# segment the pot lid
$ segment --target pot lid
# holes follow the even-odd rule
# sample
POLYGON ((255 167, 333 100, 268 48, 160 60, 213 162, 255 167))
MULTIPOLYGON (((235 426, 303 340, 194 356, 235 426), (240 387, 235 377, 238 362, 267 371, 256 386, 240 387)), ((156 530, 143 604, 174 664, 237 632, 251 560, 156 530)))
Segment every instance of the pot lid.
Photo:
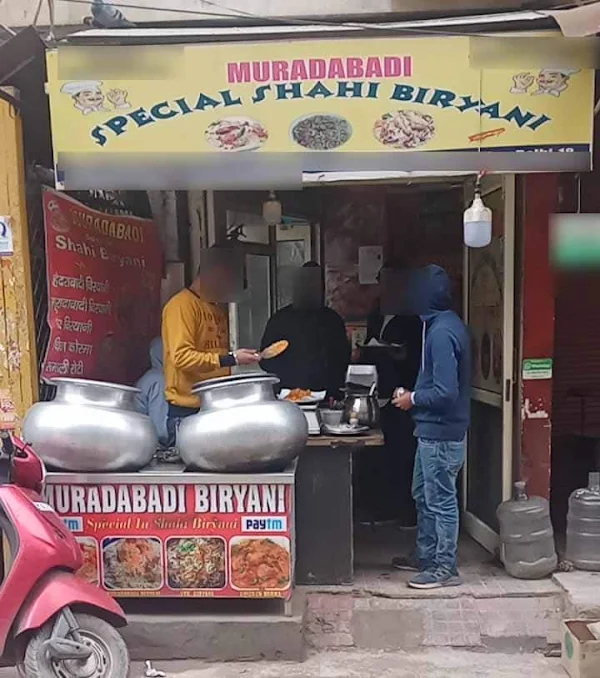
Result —
POLYGON ((58 386, 64 383, 64 384, 78 386, 100 387, 134 393, 140 393, 140 389, 126 385, 85 379, 62 377, 57 377, 50 380, 50 383, 58 386))
POLYGON ((194 384, 191 390, 194 395, 210 389, 234 385, 242 383, 268 383, 277 384, 280 380, 276 375, 268 373, 245 373, 224 377, 208 379, 194 384))

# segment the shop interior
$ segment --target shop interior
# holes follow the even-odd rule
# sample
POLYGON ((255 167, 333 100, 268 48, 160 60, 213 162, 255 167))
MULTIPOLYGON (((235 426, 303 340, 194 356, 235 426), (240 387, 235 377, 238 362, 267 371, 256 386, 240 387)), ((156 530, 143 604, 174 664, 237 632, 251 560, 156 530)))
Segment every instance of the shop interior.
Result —
MULTIPOLYGON (((363 257, 374 253, 382 263, 412 267, 437 264, 446 269, 452 281, 454 309, 463 314, 463 216, 466 180, 462 177, 382 184, 362 184, 308 187, 302 191, 278 192, 275 197, 281 206, 282 223, 270 229, 265 226, 264 203, 270 199, 267 192, 216 192, 212 198, 216 239, 234 239, 245 249, 247 287, 252 291, 244 302, 237 304, 231 317, 232 334, 238 346, 259 346, 269 315, 291 302, 294 269, 313 259, 324 268, 326 303, 344 318, 355 362, 371 362, 374 356, 358 348, 366 343, 368 319, 377 313, 380 286, 363 257)), ((353 456, 354 563, 357 575, 388 568, 391 558, 401 549, 410 549, 415 531, 402 529, 408 524, 414 524, 414 516, 406 515, 406 502, 399 498, 399 486, 403 484, 405 496, 410 486, 406 462, 401 463, 402 450, 383 445, 358 448, 353 456)), ((482 561, 490 560, 488 554, 466 540, 467 557, 482 561)), ((412 437, 409 429, 406 456, 414 453, 412 437)))
MULTIPOLYGON (((277 192, 276 199, 281 205, 282 223, 267 230, 263 214, 268 192, 216 192, 213 199, 215 233, 237 241, 246 251, 246 276, 251 294, 244 303, 238 304, 231 318, 232 333, 239 346, 259 346, 269 314, 291 302, 291 283, 294 269, 313 259, 324 268, 326 303, 343 317, 353 350, 353 362, 373 362, 373 354, 358 348, 368 342, 368 320, 377 314, 381 285, 372 276, 364 254, 380 253, 381 262, 396 266, 417 267, 433 264, 441 265, 451 277, 454 309, 464 318, 463 276, 464 272, 463 213, 466 199, 474 186, 463 177, 444 177, 384 184, 355 184, 309 187, 297 192, 277 192)), ((352 458, 355 577, 384 575, 392 557, 411 548, 415 532, 403 528, 415 522, 401 497, 410 492, 409 471, 400 448, 407 445, 409 457, 414 452, 410 424, 407 439, 396 433, 393 444, 358 448, 352 458)), ((502 428, 500 411, 484 402, 473 402, 480 411, 479 425, 473 427, 472 444, 491 453, 473 456, 469 472, 470 492, 464 478, 460 490, 469 498, 462 504, 495 531, 495 508, 502 499, 502 428)), ((478 324, 484 326, 478 350, 474 349, 474 384, 484 389, 501 390, 502 354, 502 311, 501 280, 484 273, 475 286, 483 289, 484 301, 475 302, 484 315, 473 319, 476 333, 478 324), (489 333, 487 367, 482 342, 484 333, 489 333)), ((479 567, 494 558, 465 534, 461 549, 462 559, 479 567)), ((502 241, 503 208, 499 190, 487 196, 486 203, 493 207, 494 241, 502 241)), ((471 263, 472 277, 494 268, 475 259, 471 263)), ((481 250, 477 256, 496 256, 481 250)), ((382 418, 386 424, 385 407, 382 418)))
MULTIPOLYGON (((459 176, 387 183, 310 186, 300 191, 232 191, 176 193, 172 204, 149 192, 80 192, 71 195, 91 207, 104 211, 154 217, 164 238, 166 258, 163 303, 192 279, 200 247, 233 245, 244 250, 246 293, 244 300, 230 307, 230 334, 233 347, 258 347, 270 315, 291 302, 293 271, 309 261, 317 261, 324 270, 326 303, 344 319, 354 362, 366 362, 359 349, 367 340, 367 320, 378 309, 379 291, 378 267, 385 262, 414 268, 434 263, 443 267, 451 278, 454 309, 463 316, 463 273, 464 267, 463 214, 467 190, 473 188, 471 181, 459 176), (265 203, 277 202, 281 209, 280 223, 269 225, 265 219, 265 203)), ((411 484, 405 467, 396 461, 403 452, 380 444, 361 448, 352 453, 352 501, 354 543, 352 547, 355 579, 386 576, 392 556, 411 548, 416 532, 404 528, 413 523, 397 500, 399 479, 403 477, 407 492, 411 484)), ((461 566, 474 563, 476 567, 488 566, 493 557, 465 534, 461 547, 461 566)), ((476 475, 467 505, 477 505, 488 474, 485 462, 482 475, 474 464, 469 472, 476 475)), ((41 304, 39 318, 39 355, 43 356, 45 312, 41 304)), ((43 264, 43 257, 33 257, 34 276, 43 264)), ((470 506, 473 511, 485 516, 486 507, 470 506)), ((484 435, 491 440, 499 431, 485 429, 484 435)), ((46 386, 41 398, 49 399, 53 392, 46 386)), ((494 213, 494 223, 502 217, 499 207, 494 213)), ((464 478, 459 489, 466 489, 464 478)), ((39 301, 45 297, 39 289, 39 301)))

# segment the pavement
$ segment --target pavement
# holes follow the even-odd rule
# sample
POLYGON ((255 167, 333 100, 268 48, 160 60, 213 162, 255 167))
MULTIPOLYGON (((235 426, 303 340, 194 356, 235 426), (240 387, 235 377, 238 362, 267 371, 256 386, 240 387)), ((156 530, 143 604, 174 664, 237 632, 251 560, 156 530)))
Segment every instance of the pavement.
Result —
MULTIPOLYGON (((415 653, 395 652, 379 653, 350 651, 340 652, 324 652, 312 655, 303 663, 261 662, 251 663, 205 664, 201 662, 155 662, 154 668, 165 672, 168 678, 283 678, 374 678, 523 678, 567 678, 557 659, 549 659, 540 654, 513 654, 481 653, 444 649, 437 649, 415 653)), ((131 673, 131 678, 144 678, 144 668, 136 664, 131 673)), ((16 678, 16 673, 11 669, 2 669, 0 673, 0 678, 16 678)))

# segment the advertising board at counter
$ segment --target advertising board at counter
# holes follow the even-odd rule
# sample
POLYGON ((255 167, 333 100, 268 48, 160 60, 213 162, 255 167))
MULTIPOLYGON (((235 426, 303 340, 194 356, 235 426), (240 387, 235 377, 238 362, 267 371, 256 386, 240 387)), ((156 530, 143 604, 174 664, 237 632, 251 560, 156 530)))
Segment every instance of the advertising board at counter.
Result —
MULTIPOLYGON (((67 59, 68 47, 48 53, 49 89, 55 152, 101 155, 138 153, 209 154, 247 151, 255 153, 380 152, 499 150, 512 151, 589 151, 592 137, 593 70, 540 69, 474 69, 469 64, 469 39, 465 37, 430 38, 315 40, 251 43, 139 46, 140 53, 168 63, 163 70, 167 75, 147 73, 141 79, 102 77, 102 64, 91 65, 85 80, 65 80, 60 58, 67 59)), ((115 48, 101 47, 108 60, 115 48)), ((137 47, 128 47, 133 57, 137 47)))
POLYGON ((119 215, 111 215, 94 210, 59 192, 45 189, 43 199, 46 246, 49 341, 41 373, 45 380, 61 377, 96 379, 118 383, 131 383, 141 376, 148 362, 148 346, 160 328, 160 289, 162 274, 162 249, 157 229, 151 220, 119 215))
POLYGON ((278 482, 184 483, 151 483, 145 478, 139 483, 119 483, 116 476, 114 484, 47 483, 44 499, 61 517, 80 543, 84 556, 84 564, 79 575, 117 597, 141 597, 290 598, 292 585, 293 485, 278 482))

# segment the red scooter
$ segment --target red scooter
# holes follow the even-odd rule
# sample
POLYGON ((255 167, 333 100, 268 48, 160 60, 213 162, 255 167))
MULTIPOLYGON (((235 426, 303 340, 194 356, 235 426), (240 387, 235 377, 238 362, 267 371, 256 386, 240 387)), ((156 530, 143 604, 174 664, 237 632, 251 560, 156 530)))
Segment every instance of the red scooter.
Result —
POLYGON ((27 444, 5 432, 0 432, 0 528, 3 537, 4 571, 0 588, 0 655, 15 662, 20 675, 26 678, 126 678, 129 674, 130 661, 127 647, 117 628, 127 624, 123 610, 107 593, 77 577, 75 573, 82 565, 82 556, 79 544, 52 508, 41 500, 45 471, 43 463, 27 444))

